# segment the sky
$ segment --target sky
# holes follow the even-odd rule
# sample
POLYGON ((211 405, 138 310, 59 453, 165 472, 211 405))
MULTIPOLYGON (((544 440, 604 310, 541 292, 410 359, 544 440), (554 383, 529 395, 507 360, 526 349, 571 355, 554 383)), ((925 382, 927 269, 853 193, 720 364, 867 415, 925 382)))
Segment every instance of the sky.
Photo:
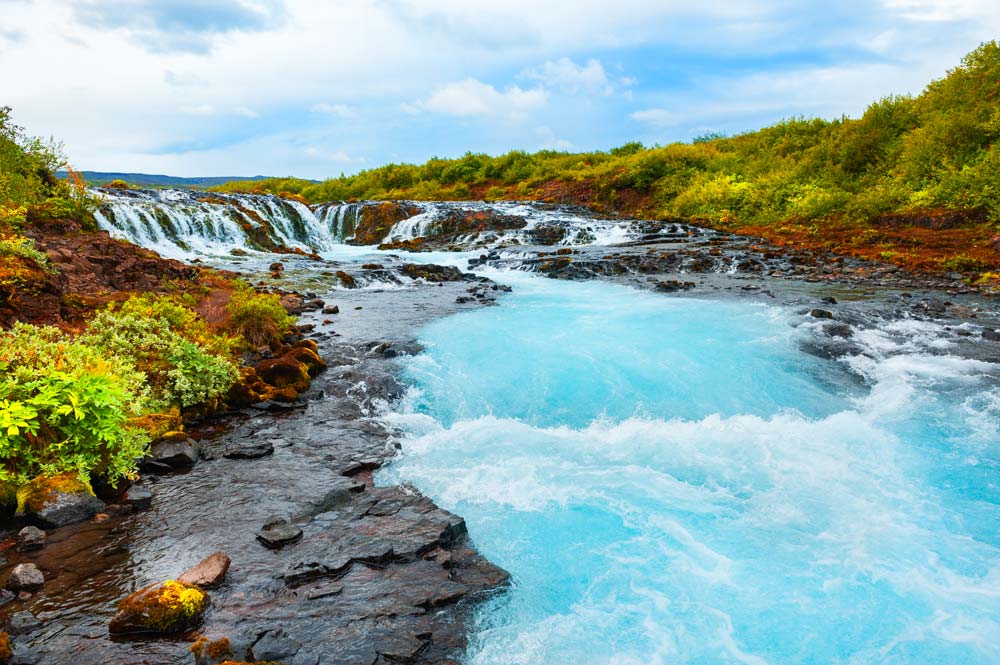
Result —
POLYGON ((632 141, 659 145, 717 132, 734 134, 795 116, 858 116, 871 101, 892 94, 914 94, 958 64, 964 54, 1000 34, 1000 0, 473 0, 0 0, 0 105, 12 106, 15 120, 31 134, 57 137, 77 169, 197 176, 293 175, 319 179, 394 162, 422 162, 433 156, 454 157, 469 151, 499 154, 513 149, 604 150, 632 141))

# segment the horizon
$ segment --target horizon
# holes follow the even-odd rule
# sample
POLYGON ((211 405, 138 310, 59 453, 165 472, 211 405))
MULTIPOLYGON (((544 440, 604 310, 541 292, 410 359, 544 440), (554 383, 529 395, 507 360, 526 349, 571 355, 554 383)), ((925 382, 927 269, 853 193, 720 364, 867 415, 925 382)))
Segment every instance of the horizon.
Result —
POLYGON ((446 2, 352 1, 331 8, 294 0, 222 0, 207 8, 184 1, 118 0, 114 1, 0 0, 7 23, 0 31, 0 64, 8 78, 5 100, 27 132, 63 140, 72 165, 80 170, 196 177, 261 174, 322 179, 395 162, 421 163, 432 157, 456 157, 468 151, 495 155, 514 150, 606 150, 636 140, 648 145, 687 141, 709 132, 732 134, 754 130, 785 118, 857 116, 874 100, 895 94, 914 94, 958 64, 962 56, 1000 32, 1000 8, 984 0, 883 0, 872 5, 853 1, 833 8, 814 2, 785 3, 776 1, 709 2, 694 10, 680 4, 627 0, 610 13, 598 3, 551 2, 532 10, 525 1, 502 9, 475 2, 452 8, 446 2))

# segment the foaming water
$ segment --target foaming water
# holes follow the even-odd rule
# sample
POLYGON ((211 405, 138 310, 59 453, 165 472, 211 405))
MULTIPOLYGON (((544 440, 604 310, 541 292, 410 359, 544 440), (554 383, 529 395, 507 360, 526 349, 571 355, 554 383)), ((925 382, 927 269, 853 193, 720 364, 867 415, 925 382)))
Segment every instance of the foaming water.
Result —
POLYGON ((400 459, 380 474, 380 482, 410 481, 445 507, 465 516, 474 540, 486 556, 513 573, 514 587, 479 610, 469 663, 914 663, 1000 662, 1000 493, 1000 391, 991 365, 948 355, 929 324, 903 323, 858 335, 867 352, 841 365, 800 353, 796 337, 808 333, 789 310, 746 303, 664 297, 600 283, 567 283, 518 275, 516 289, 499 307, 467 312, 432 323, 421 332, 427 352, 404 365, 412 386, 403 409, 386 417, 404 431, 400 459))

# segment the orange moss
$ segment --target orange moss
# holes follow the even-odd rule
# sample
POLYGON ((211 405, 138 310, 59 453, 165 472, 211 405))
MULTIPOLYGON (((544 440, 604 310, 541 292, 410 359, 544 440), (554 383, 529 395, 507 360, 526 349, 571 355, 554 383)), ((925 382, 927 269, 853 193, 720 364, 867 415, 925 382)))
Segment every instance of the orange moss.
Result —
POLYGON ((11 646, 9 634, 6 632, 0 632, 0 664, 5 664, 9 662, 13 655, 13 651, 11 646))
POLYGON ((134 428, 143 430, 149 434, 152 441, 157 441, 163 438, 171 432, 178 431, 183 429, 183 421, 179 412, 175 407, 168 412, 147 414, 130 420, 129 425, 134 428))
POLYGON ((230 640, 226 637, 213 641, 210 640, 206 637, 202 636, 191 645, 190 650, 198 659, 203 655, 213 659, 217 659, 234 655, 231 646, 230 640))

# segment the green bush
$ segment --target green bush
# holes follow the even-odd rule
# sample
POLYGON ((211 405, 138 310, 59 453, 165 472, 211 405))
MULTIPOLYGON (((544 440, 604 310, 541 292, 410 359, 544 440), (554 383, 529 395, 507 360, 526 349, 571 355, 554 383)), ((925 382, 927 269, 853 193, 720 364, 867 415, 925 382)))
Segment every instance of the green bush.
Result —
POLYGON ((228 347, 227 343, 205 337, 206 331, 199 326, 192 327, 195 314, 169 298, 155 299, 148 296, 134 298, 119 307, 111 307, 94 315, 80 341, 127 361, 146 376, 151 390, 149 406, 156 411, 172 406, 189 407, 214 400, 224 395, 238 378, 237 367, 229 357, 220 354, 220 350, 228 347))
POLYGON ((227 306, 227 312, 229 316, 229 331, 243 338, 253 349, 278 342, 289 333, 296 319, 289 315, 282 305, 278 296, 271 294, 260 294, 244 282, 239 282, 227 306))
POLYGON ((49 476, 70 472, 81 476, 103 474, 113 481, 134 474, 136 460, 144 454, 149 437, 142 431, 129 426, 129 419, 138 415, 145 401, 144 377, 121 358, 84 342, 68 340, 58 329, 18 323, 0 337, 0 482, 20 485, 41 474, 49 476))

